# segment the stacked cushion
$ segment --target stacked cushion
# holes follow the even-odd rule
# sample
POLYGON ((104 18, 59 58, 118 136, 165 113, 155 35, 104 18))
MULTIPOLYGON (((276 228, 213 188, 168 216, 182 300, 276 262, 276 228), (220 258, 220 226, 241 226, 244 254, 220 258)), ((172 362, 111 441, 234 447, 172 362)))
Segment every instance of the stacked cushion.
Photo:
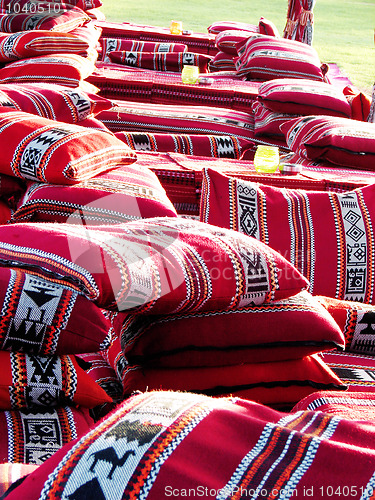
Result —
POLYGON ((239 56, 236 62, 237 73, 250 79, 268 80, 278 78, 301 78, 319 81, 323 81, 327 68, 321 64, 316 50, 310 46, 300 42, 259 34, 248 38, 247 42, 239 43, 236 48, 239 56))

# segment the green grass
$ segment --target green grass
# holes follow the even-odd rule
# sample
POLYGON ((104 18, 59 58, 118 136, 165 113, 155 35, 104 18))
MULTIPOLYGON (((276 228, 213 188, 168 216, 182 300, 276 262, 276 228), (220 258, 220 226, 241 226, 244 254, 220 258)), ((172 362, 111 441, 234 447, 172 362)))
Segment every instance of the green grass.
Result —
MULTIPOLYGON (((335 62, 357 87, 369 94, 375 79, 375 50, 374 39, 375 17, 375 0, 317 0, 314 10, 315 17, 313 46, 317 51, 322 62, 335 62)), ((188 2, 179 0, 165 0, 161 1, 139 0, 132 7, 130 2, 111 0, 103 0, 102 10, 109 21, 137 23, 168 27, 172 19, 182 20, 184 28, 200 32, 206 32, 209 25, 215 21, 231 20, 257 24, 261 16, 273 21, 282 34, 285 25, 288 0, 263 0, 259 2, 252 0, 192 0, 188 2)))

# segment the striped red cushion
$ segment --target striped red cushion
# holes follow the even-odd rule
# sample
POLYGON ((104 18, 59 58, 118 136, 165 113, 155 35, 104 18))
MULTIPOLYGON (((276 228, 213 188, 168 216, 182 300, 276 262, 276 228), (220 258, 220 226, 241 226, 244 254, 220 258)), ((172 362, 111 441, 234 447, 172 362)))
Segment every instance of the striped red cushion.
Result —
POLYGON ((237 44, 237 51, 239 56, 236 62, 237 71, 239 75, 252 79, 269 80, 277 78, 302 78, 311 80, 324 81, 324 75, 327 70, 326 66, 322 65, 315 49, 308 45, 300 42, 258 34, 249 38, 244 42, 237 44))

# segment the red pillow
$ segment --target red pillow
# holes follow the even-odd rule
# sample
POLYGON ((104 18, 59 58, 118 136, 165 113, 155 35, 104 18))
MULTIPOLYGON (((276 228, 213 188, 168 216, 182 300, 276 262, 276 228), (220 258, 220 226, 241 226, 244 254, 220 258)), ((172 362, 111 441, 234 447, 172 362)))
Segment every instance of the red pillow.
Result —
POLYGON ((111 52, 119 52, 126 51, 130 52, 163 53, 172 53, 187 52, 188 46, 181 43, 159 42, 132 40, 117 38, 108 38, 102 37, 100 41, 102 47, 101 56, 101 60, 108 62, 110 61, 108 54, 111 52))
POLYGON ((214 170, 207 169, 204 173, 202 189, 201 219, 208 223, 237 230, 261 240, 276 250, 293 264, 310 281, 310 293, 375 304, 375 287, 374 234, 373 229, 375 225, 375 184, 342 193, 309 191, 279 188, 228 177, 214 170))
POLYGON ((77 405, 88 408, 92 408, 100 404, 113 401, 106 393, 79 365, 74 356, 68 355, 56 356, 52 355, 45 357, 30 355, 18 352, 12 352, 0 351, 0 360, 2 369, 0 375, 0 410, 19 410, 29 408, 42 407, 47 408, 65 405, 77 405))
POLYGON ((125 222, 136 219, 163 216, 176 217, 177 213, 156 175, 151 170, 136 163, 125 167, 120 167, 73 186, 68 186, 34 183, 30 185, 13 215, 12 222, 33 221, 67 222, 71 224, 98 225, 125 222))
POLYGON ((291 120, 281 126, 281 130, 285 135, 289 148, 303 157, 312 160, 318 160, 329 161, 338 165, 371 170, 375 170, 375 128, 373 124, 345 118, 312 115, 291 120))
POLYGON ((73 7, 66 9, 66 7, 62 8, 59 5, 51 7, 52 3, 47 2, 38 3, 28 10, 27 2, 22 12, 20 2, 15 2, 14 6, 7 7, 9 14, 0 17, 0 32, 13 33, 29 30, 47 30, 64 32, 68 32, 79 26, 92 20, 84 11, 77 7, 73 7), (12 13, 13 8, 19 12, 12 13))
POLYGON ((367 119, 367 121, 371 123, 375 123, 375 84, 374 84, 372 92, 372 96, 370 108, 369 113, 367 119))
POLYGON ((7 111, 0 112, 0 143, 2 147, 2 153, 0 161, 0 171, 5 174, 37 181, 61 184, 73 184, 92 177, 104 171, 109 170, 117 166, 129 164, 136 161, 136 154, 121 141, 111 134, 99 131, 95 131, 78 125, 58 122, 24 112, 10 111, 6 107, 7 111))
POLYGON ((255 136, 264 135, 283 137, 283 134, 280 129, 280 125, 296 117, 295 115, 284 114, 272 111, 264 106, 261 102, 256 101, 250 106, 253 112, 254 118, 254 130, 255 136))
POLYGON ((21 270, 2 268, 0 270, 0 303, 2 304, 0 330, 0 349, 41 355, 68 354, 96 351, 105 347, 104 342, 111 329, 111 322, 107 314, 86 298, 71 287, 60 284, 57 280, 39 277, 21 270))
POLYGON ((352 301, 345 301, 322 296, 317 296, 317 300, 323 305, 332 316, 343 332, 345 339, 345 350, 351 352, 356 352, 365 354, 374 355, 375 351, 374 335, 375 331, 372 325, 375 323, 375 310, 374 306, 352 301))
POLYGON ((30 113, 54 120, 62 121, 68 123, 78 123, 82 125, 83 120, 94 116, 105 110, 111 109, 113 105, 111 101, 95 94, 85 92, 79 88, 63 88, 59 85, 44 83, 36 83, 32 84, 0 84, 0 105, 13 108, 19 111, 30 113))
POLYGON ((225 53, 226 52, 219 51, 214 57, 211 62, 209 66, 211 72, 214 71, 235 71, 236 69, 235 63, 233 58, 234 57, 230 55, 225 53))
POLYGON ((343 92, 334 86, 325 82, 302 79, 297 79, 279 78, 263 83, 258 90, 258 100, 268 108, 279 113, 283 113, 305 115, 326 115, 346 117, 351 117, 351 108, 343 92))
POLYGON ((237 71, 238 75, 248 77, 252 79, 269 80, 277 78, 302 78, 311 80, 324 81, 324 76, 327 70, 326 66, 322 65, 315 49, 307 44, 297 41, 258 34, 260 35, 251 36, 247 41, 238 43, 236 48, 239 56, 236 62, 237 71))
POLYGON ((121 346, 129 365, 146 365, 150 367, 174 367, 221 366, 248 363, 266 362, 297 358, 336 347, 345 347, 344 339, 339 327, 325 309, 307 292, 302 292, 293 297, 265 305, 242 307, 230 312, 217 310, 206 313, 176 314, 165 316, 147 316, 139 314, 128 315, 122 320, 120 315, 115 319, 121 323, 121 346))
POLYGON ((118 132, 114 134, 132 149, 138 151, 174 152, 189 155, 223 158, 227 158, 240 159, 245 152, 254 146, 253 142, 233 136, 222 135, 170 134, 156 134, 137 132, 118 132))
POLYGON ((215 40, 215 44, 217 48, 221 51, 225 53, 233 56, 237 56, 237 44, 245 42, 250 37, 255 33, 258 32, 258 28, 254 26, 255 30, 226 30, 221 32, 216 36, 215 40))
POLYGON ((189 52, 175 52, 171 53, 151 52, 116 51, 115 51, 108 52, 109 59, 115 63, 123 64, 128 66, 147 69, 159 71, 166 71, 181 72, 185 65, 190 65, 199 66, 199 73, 207 73, 209 64, 213 60, 211 56, 201 54, 197 54, 189 52))
POLYGON ((232 310, 251 304, 258 305, 294 295, 308 286, 307 281, 286 259, 259 241, 234 231, 226 230, 193 220, 174 217, 166 217, 140 220, 112 226, 86 226, 46 223, 20 223, 0 227, 0 263, 30 268, 37 275, 47 275, 68 283, 79 290, 101 307, 123 310, 134 309, 141 311, 161 314, 225 309, 232 310))
POLYGON ((42 30, 28 31, 20 32, 4 35, 0 35, 0 62, 8 62, 13 60, 27 58, 41 55, 57 53, 71 53, 85 55, 89 46, 87 42, 79 38, 68 33, 57 32, 42 30))
POLYGON ((146 366, 127 366, 123 376, 124 395, 131 395, 134 391, 159 390, 168 390, 196 392, 218 397, 233 396, 251 400, 268 405, 293 405, 305 396, 314 392, 318 389, 347 389, 344 384, 316 354, 298 359, 259 363, 244 363, 228 366, 165 368, 150 368, 146 366))
POLYGON ((39 465, 47 460, 62 447, 90 430, 94 422, 87 409, 64 406, 65 407, 28 409, 23 411, 0 411, 0 458, 2 463, 7 462, 18 464, 34 464, 39 465))
POLYGON ((57 53, 59 54, 41 56, 19 60, 8 64, 4 67, 0 69, 0 83, 33 83, 38 82, 59 84, 68 87, 78 87, 82 81, 90 75, 94 69, 94 61, 76 54, 69 54, 57 53))
POLYGON ((7 500, 73 498, 105 498, 107 490, 115 498, 132 498, 136 487, 138 498, 162 499, 169 496, 199 492, 202 498, 236 498, 231 492, 240 492, 243 498, 254 496, 270 498, 284 494, 292 498, 312 493, 314 498, 342 498, 342 491, 360 492, 352 497, 371 497, 373 489, 373 473, 375 461, 375 439, 374 424, 344 419, 323 412, 303 411, 287 414, 252 402, 239 399, 216 399, 193 394, 156 391, 137 395, 124 402, 108 417, 80 439, 75 440, 57 453, 25 479, 18 487, 9 493, 7 500), (343 489, 347 484, 342 482, 347 476, 353 488, 343 489))

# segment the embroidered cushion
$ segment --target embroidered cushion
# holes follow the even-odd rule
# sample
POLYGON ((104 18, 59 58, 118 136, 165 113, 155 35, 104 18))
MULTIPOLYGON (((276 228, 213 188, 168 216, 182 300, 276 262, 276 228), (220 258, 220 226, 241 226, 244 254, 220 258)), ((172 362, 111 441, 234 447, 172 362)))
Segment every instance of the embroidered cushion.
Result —
POLYGON ((12 62, 0 69, 0 83, 33 83, 38 82, 49 83, 53 83, 68 87, 78 87, 84 79, 88 77, 94 70, 94 61, 76 54, 67 54, 59 53, 57 54, 33 57, 12 62))
POLYGON ((279 188, 228 177, 214 170, 205 170, 202 189, 201 219, 208 223, 237 230, 261 240, 279 252, 294 265, 309 280, 311 294, 375 304, 375 288, 374 235, 373 228, 375 221, 375 184, 342 193, 309 191, 279 188))
POLYGON ((253 148, 254 144, 250 141, 234 136, 224 135, 172 134, 159 134, 136 132, 118 132, 114 134, 132 149, 138 151, 174 152, 189 155, 224 158, 240 159, 247 150, 253 148))
POLYGON ((89 431, 94 422, 87 409, 64 406, 52 408, 39 408, 20 410, 0 411, 0 457, 2 463, 7 462, 15 464, 34 464, 38 466, 47 460, 62 447, 78 437, 89 431))
POLYGON ((375 331, 372 325, 375 323, 375 309, 373 306, 361 303, 362 302, 347 301, 321 296, 317 296, 317 300, 323 305, 332 316, 343 332, 345 339, 345 351, 374 355, 375 351, 374 336, 375 331))
POLYGON ((130 221, 135 219, 162 216, 175 217, 177 213, 155 174, 147 168, 136 163, 132 166, 120 167, 73 186, 69 186, 34 183, 29 186, 17 209, 13 214, 12 222, 33 221, 67 222, 71 224, 86 224, 90 225, 113 224, 130 221))
POLYGON ((303 157, 312 160, 326 160, 338 165, 371 170, 375 170, 375 128, 373 124, 350 119, 327 116, 318 116, 313 115, 294 119, 280 126, 286 138, 289 148, 303 157))
POLYGON ((58 355, 43 356, 31 355, 19 352, 12 352, 0 351, 0 359, 2 368, 0 376, 0 409, 7 410, 19 410, 29 408, 42 407, 49 408, 54 406, 77 405, 88 408, 92 408, 99 404, 112 401, 103 389, 82 369, 74 356, 70 355, 58 355))
POLYGON ((153 52, 114 51, 113 51, 108 53, 108 57, 112 62, 128 66, 153 70, 158 71, 164 71, 181 72, 185 65, 191 65, 198 66, 200 73, 207 73, 209 64, 213 58, 210 56, 188 52, 175 52, 171 53, 153 52))
POLYGON ((294 295, 307 287, 307 282, 295 268, 279 254, 255 239, 234 231, 226 230, 197 221, 174 217, 162 217, 109 226, 90 226, 67 224, 39 223, 21 223, 0 227, 0 263, 30 268, 37 275, 47 275, 77 288, 101 307, 123 310, 133 309, 160 314, 225 309, 232 310, 242 306, 265 303, 294 295))
POLYGON ((373 424, 349 420, 315 411, 301 411, 287 414, 252 402, 230 398, 226 399, 211 398, 198 395, 157 391, 134 396, 120 405, 114 413, 95 426, 90 432, 66 446, 24 480, 20 486, 9 494, 8 500, 17 500, 28 496, 30 500, 50 498, 105 498, 108 490, 114 498, 129 497, 137 490, 139 497, 161 498, 182 492, 201 492, 203 497, 216 496, 222 499, 233 491, 242 491, 242 495, 251 496, 253 491, 263 491, 264 497, 271 492, 279 496, 286 490, 291 497, 302 497, 304 491, 313 492, 317 485, 327 491, 342 491, 344 478, 350 473, 350 482, 361 491, 372 492, 375 441, 373 424))
POLYGON ((205 313, 177 314, 157 316, 134 314, 126 315, 121 324, 121 345, 127 361, 131 365, 144 365, 156 367, 219 366, 297 358, 302 356, 337 347, 344 347, 344 339, 339 327, 317 300, 307 292, 302 292, 293 297, 264 305, 243 307, 233 311, 212 311, 205 313))
POLYGON ((132 163, 136 161, 136 154, 121 141, 112 135, 101 131, 96 131, 74 124, 68 124, 51 120, 28 113, 9 110, 1 112, 0 107, 0 144, 3 150, 0 161, 0 171, 5 174, 36 181, 63 184, 73 184, 90 178, 102 172, 118 166, 132 163))
POLYGON ((372 96, 369 114, 368 113, 367 121, 371 123, 375 123, 375 83, 372 90, 372 96))
POLYGON ((347 389, 344 384, 317 355, 311 355, 299 359, 257 363, 244 363, 227 366, 167 368, 150 368, 146 366, 126 366, 122 381, 125 395, 129 395, 138 390, 142 391, 151 390, 171 390, 195 392, 218 397, 232 396, 250 400, 269 405, 292 405, 307 395, 319 389, 332 390, 347 389))
POLYGON ((273 80, 263 83, 259 88, 259 93, 258 100, 265 106, 271 110, 281 113, 304 115, 326 115, 346 117, 351 117, 351 108, 343 92, 335 86, 324 82, 301 79, 294 79, 282 78, 273 80))
POLYGON ((105 347, 105 340, 111 329, 111 323, 106 313, 73 288, 60 284, 57 280, 39 277, 18 269, 12 269, 1 267, 0 272, 0 350, 19 351, 36 355, 70 354, 95 351, 105 347))
POLYGON ((81 126, 84 119, 90 118, 107 109, 111 109, 113 105, 111 101, 95 94, 85 92, 79 88, 63 88, 59 85, 44 83, 37 83, 33 84, 0 84, 0 105, 13 108, 19 111, 23 111, 34 114, 53 120, 62 121, 68 123, 79 123, 81 126))
MULTIPOLYGON (((13 33, 30 30, 47 30, 64 32, 68 32, 79 26, 81 26, 85 23, 90 21, 90 17, 78 7, 52 9, 48 3, 40 3, 42 9, 36 12, 34 9, 29 12, 26 5, 25 11, 14 13, 10 13, 0 17, 0 32, 13 33)), ((11 7, 8 8, 7 12, 11 12, 11 7)), ((20 2, 17 3, 20 7, 20 2)))
POLYGON ((101 37, 100 42, 102 48, 101 53, 101 60, 107 62, 111 61, 107 55, 111 52, 137 52, 144 53, 142 52, 151 53, 151 52, 158 53, 172 53, 187 52, 188 46, 182 43, 158 42, 135 40, 131 40, 119 38, 109 38, 101 37))
POLYGON ((239 42, 236 47, 239 56, 236 62, 237 71, 238 75, 248 77, 252 79, 268 80, 285 77, 286 78, 300 78, 320 81, 324 81, 324 76, 328 68, 321 64, 319 57, 315 49, 309 45, 297 41, 259 34, 259 35, 249 37, 245 42, 239 42))
POLYGON ((0 35, 0 62, 6 62, 24 58, 56 53, 66 52, 67 53, 84 55, 89 47, 88 43, 81 39, 68 33, 64 33, 51 31, 35 30, 37 31, 23 31, 6 35, 0 35))

